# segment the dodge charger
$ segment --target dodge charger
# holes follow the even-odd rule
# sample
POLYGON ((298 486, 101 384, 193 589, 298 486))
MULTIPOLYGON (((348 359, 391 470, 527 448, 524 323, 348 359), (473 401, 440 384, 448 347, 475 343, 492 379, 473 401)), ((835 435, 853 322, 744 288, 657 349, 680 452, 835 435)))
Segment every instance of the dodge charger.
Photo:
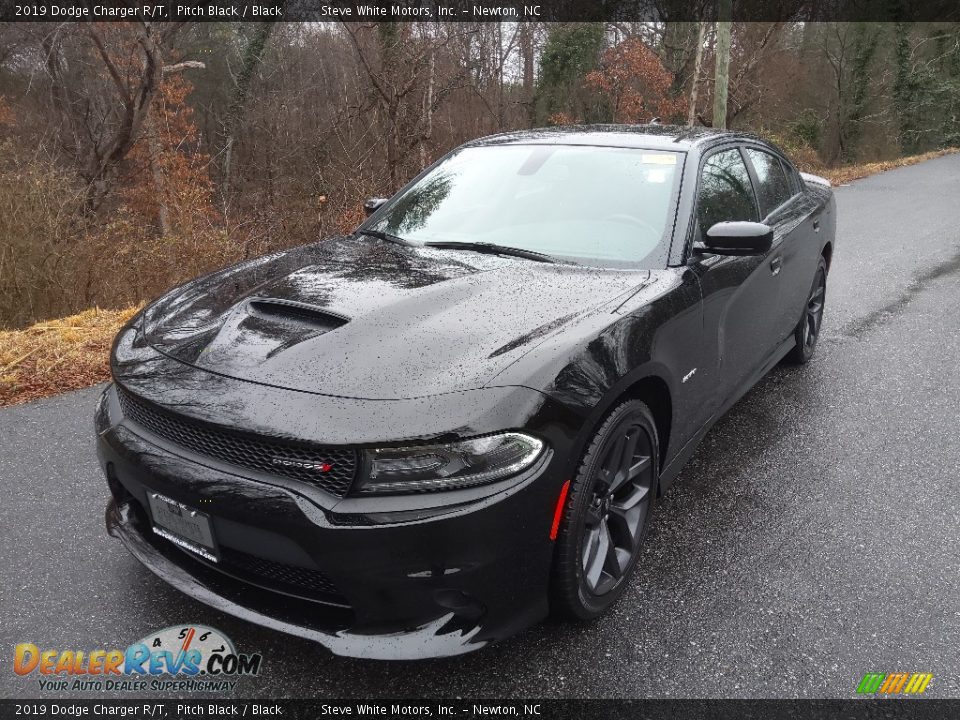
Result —
POLYGON ((715 421, 778 362, 806 363, 817 348, 835 239, 835 205, 828 181, 799 172, 781 150, 757 137, 734 132, 650 125, 566 127, 504 134, 472 141, 441 158, 391 197, 367 200, 367 219, 352 233, 247 261, 186 283, 154 301, 120 331, 111 353, 112 378, 95 411, 98 453, 110 492, 106 526, 142 564, 169 584, 211 606, 249 621, 316 641, 339 655, 391 659, 449 656, 477 649, 522 630, 550 614, 577 622, 596 618, 622 596, 635 570, 654 507, 715 421))

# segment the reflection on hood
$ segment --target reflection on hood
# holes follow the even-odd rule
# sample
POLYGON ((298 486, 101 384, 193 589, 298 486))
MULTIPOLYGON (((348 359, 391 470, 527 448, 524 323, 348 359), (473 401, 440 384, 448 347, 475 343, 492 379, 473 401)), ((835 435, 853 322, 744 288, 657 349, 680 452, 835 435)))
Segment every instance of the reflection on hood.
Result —
POLYGON ((507 365, 577 318, 629 291, 647 277, 647 271, 612 271, 447 250, 415 248, 365 237, 350 237, 293 249, 230 268, 177 288, 148 309, 145 319, 146 340, 155 348, 182 361, 221 374, 277 386, 323 394, 376 399, 416 397, 481 387, 507 365))

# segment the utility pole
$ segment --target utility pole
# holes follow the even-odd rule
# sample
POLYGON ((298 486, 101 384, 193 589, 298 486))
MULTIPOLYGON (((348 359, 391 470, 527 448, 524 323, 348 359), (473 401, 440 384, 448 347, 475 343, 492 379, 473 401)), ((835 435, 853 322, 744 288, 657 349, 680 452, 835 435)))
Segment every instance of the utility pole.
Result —
POLYGON ((718 12, 715 73, 713 127, 721 129, 726 129, 727 104, 731 39, 731 32, 732 0, 718 0, 718 12))

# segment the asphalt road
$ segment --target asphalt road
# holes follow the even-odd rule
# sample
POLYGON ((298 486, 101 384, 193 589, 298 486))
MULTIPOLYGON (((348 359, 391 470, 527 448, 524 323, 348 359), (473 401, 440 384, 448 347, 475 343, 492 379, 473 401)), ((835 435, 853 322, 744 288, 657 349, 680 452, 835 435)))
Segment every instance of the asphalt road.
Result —
POLYGON ((889 172, 837 189, 840 239, 829 281, 824 333, 814 361, 803 369, 775 369, 714 428, 657 510, 638 576, 613 613, 589 626, 540 625, 519 637, 460 659, 404 664, 340 659, 309 643, 249 625, 201 605, 158 581, 104 533, 102 516, 107 493, 94 458, 91 413, 98 388, 0 411, 0 691, 3 697, 38 697, 37 681, 12 674, 12 645, 26 640, 48 648, 120 648, 156 629, 178 623, 204 623, 224 630, 243 651, 264 653, 263 674, 238 685, 239 696, 433 697, 850 697, 864 672, 933 672, 927 696, 960 696, 960 311, 960 154, 889 172))

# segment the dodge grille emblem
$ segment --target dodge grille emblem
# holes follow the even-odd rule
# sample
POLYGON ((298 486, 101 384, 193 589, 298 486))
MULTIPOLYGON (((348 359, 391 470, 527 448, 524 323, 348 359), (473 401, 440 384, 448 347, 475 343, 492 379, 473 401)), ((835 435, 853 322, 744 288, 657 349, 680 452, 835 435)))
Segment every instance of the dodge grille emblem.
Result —
POLYGON ((332 469, 332 465, 328 463, 316 462, 302 461, 281 457, 272 457, 271 461, 274 466, 295 468, 320 472, 324 473, 328 472, 332 469))

